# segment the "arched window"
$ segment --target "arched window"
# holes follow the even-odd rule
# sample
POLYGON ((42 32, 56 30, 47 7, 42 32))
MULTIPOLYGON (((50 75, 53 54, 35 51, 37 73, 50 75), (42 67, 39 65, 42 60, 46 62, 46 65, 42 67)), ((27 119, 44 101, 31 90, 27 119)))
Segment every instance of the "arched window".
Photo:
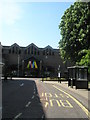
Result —
POLYGON ((15 50, 14 51, 14 46, 12 49, 12 53, 14 54, 15 50))
POLYGON ((46 50, 46 55, 48 55, 48 51, 49 52, 47 48, 46 50))
POLYGON ((21 54, 21 50, 19 50, 19 54, 21 54))
POLYGON ((30 48, 28 48, 28 54, 30 54, 30 48))
POLYGON ((51 55, 51 49, 49 49, 49 55, 51 55))
POLYGON ((54 55, 54 52, 52 52, 52 55, 54 55))
POLYGON ((24 53, 27 54, 27 50, 25 49, 24 53))
POLYGON ((45 55, 45 49, 43 52, 43 55, 45 55))
POLYGON ((40 51, 38 51, 38 55, 40 55, 40 51))
POLYGON ((34 55, 36 55, 36 47, 34 50, 34 55))
POLYGON ((9 55, 11 53, 11 49, 9 49, 9 55))
POLYGON ((31 54, 33 54, 33 46, 31 46, 31 54))

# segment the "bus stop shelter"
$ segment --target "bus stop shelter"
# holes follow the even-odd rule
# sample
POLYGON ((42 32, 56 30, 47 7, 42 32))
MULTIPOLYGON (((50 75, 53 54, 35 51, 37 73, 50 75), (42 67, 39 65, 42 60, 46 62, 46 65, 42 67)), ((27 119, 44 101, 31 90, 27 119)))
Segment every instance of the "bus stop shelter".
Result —
POLYGON ((88 67, 86 66, 71 66, 73 67, 68 67, 68 86, 72 86, 71 87, 75 86, 77 90, 78 89, 88 89, 88 67))

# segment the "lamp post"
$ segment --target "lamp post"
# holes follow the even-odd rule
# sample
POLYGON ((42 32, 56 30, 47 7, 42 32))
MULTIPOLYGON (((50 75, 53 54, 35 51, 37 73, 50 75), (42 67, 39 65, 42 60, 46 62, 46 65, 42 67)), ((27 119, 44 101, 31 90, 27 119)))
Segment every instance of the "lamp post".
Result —
POLYGON ((46 80, 47 78, 47 62, 48 56, 46 55, 45 59, 46 57, 46 80))
POLYGON ((60 81, 61 84, 61 80, 59 80, 61 76, 60 69, 60 64, 58 67, 58 83, 60 81))
POLYGON ((24 76, 24 60, 22 60, 22 76, 24 76))
POLYGON ((20 57, 18 53, 18 77, 19 75, 19 57, 20 57))
POLYGON ((40 75, 41 77, 42 69, 42 60, 40 60, 40 75))

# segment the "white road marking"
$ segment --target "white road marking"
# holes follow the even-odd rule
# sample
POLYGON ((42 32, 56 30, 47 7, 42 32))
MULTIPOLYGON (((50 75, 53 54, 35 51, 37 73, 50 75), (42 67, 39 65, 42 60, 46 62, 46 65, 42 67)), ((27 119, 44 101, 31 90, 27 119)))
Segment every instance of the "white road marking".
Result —
POLYGON ((17 114, 13 120, 15 120, 21 116, 22 114, 23 113, 19 113, 18 116, 17 114))
POLYGON ((34 96, 34 94, 32 97, 33 100, 34 96))
POLYGON ((35 95, 35 90, 34 93, 35 95))
POLYGON ((21 84, 20 85, 20 86, 24 86, 24 83, 23 83, 21 84))
POLYGON ((2 110, 2 107, 0 107, 0 110, 2 110))
POLYGON ((30 103, 31 104, 30 100, 26 105, 26 107, 29 107, 30 103))
POLYGON ((42 120, 44 117, 44 113, 42 116, 42 120))

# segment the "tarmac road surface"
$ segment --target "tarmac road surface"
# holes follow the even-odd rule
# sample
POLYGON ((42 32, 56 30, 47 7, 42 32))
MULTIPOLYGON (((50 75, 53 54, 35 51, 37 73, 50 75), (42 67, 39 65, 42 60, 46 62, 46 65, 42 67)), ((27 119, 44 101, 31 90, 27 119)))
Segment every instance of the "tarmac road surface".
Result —
POLYGON ((28 118, 31 120, 34 118, 35 119, 42 119, 40 120, 52 118, 54 120, 55 118, 59 118, 60 120, 64 119, 67 120, 72 119, 81 120, 88 119, 88 108, 86 104, 86 106, 82 103, 88 104, 88 100, 80 96, 76 95, 76 97, 72 95, 76 93, 72 93, 58 84, 50 83, 46 82, 42 82, 38 79, 34 79, 32 78, 28 80, 24 79, 18 80, 20 79, 14 80, 10 80, 6 82, 3 82, 2 89, 2 118, 4 119, 8 118, 14 120, 21 118, 25 119, 28 118), (79 98, 80 100, 80 101, 78 100, 79 98))

